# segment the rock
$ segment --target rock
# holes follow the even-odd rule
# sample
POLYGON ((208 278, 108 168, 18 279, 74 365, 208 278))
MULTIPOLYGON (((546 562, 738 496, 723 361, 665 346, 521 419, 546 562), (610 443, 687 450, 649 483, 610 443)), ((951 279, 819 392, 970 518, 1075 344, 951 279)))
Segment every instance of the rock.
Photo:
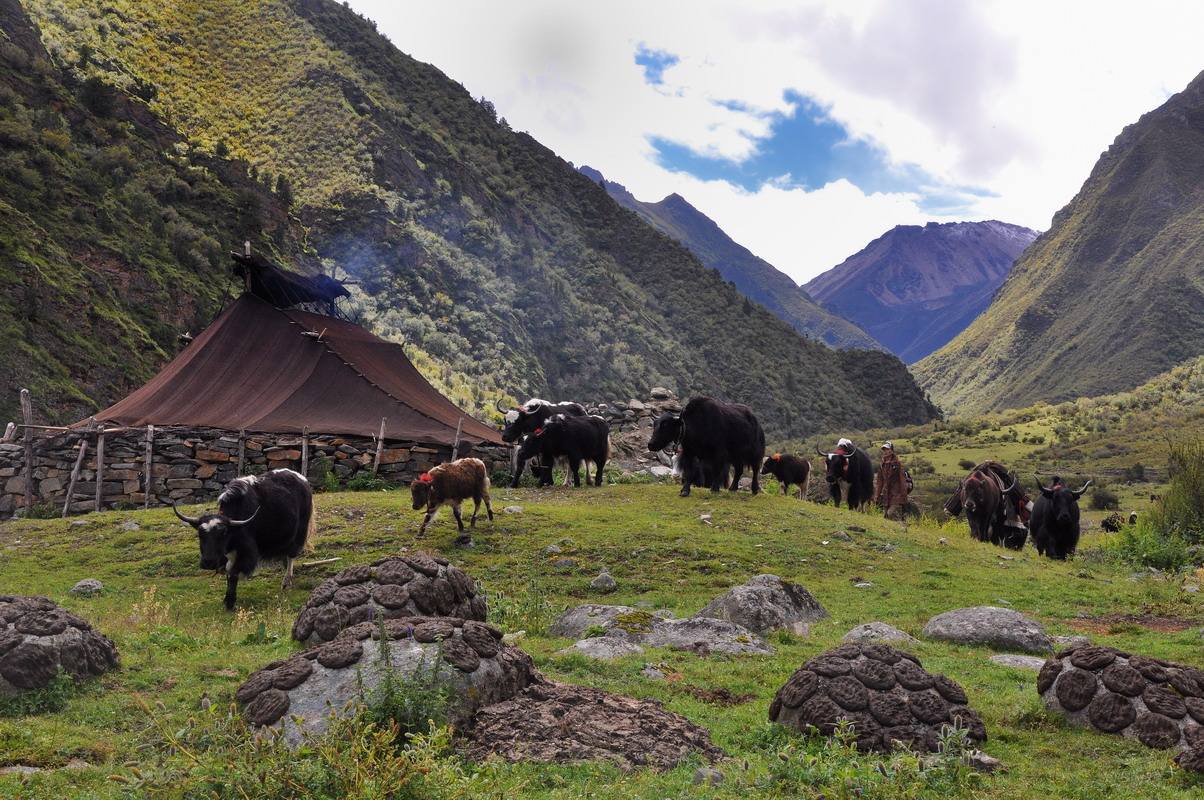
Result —
POLYGON ((89 525, 89 522, 85 520, 74 520, 70 523, 70 527, 85 527, 89 525))
POLYGON ((604 636, 580 640, 570 647, 557 652, 558 655, 580 654, 592 659, 607 661, 643 653, 643 648, 638 645, 618 637, 604 636))
POLYGON ((552 561, 551 564, 554 568, 561 569, 572 569, 577 567, 578 563, 575 559, 569 558, 557 558, 552 561))
POLYGON ((725 754, 712 744, 708 732, 652 700, 639 700, 594 689, 542 681, 531 685, 516 698, 482 708, 477 714, 468 741, 467 756, 474 761, 482 761, 493 755, 510 762, 561 763, 609 761, 626 770, 644 767, 667 771, 698 753, 712 762, 725 754))
POLYGON ((865 581, 861 581, 854 584, 855 588, 872 588, 874 584, 871 582, 865 581))
POLYGON ((127 519, 120 524, 119 529, 125 532, 130 532, 140 530, 141 528, 140 524, 136 521, 127 519))
POLYGON ((774 650, 756 633, 735 623, 707 617, 694 617, 686 619, 667 618, 662 612, 655 612, 624 606, 587 604, 565 611, 549 630, 551 635, 579 639, 588 632, 600 632, 603 637, 616 637, 644 647, 665 647, 693 652, 703 655, 713 652, 731 654, 770 654, 774 650))
POLYGON ((609 593, 614 591, 617 587, 617 582, 606 570, 602 570, 599 575, 590 582, 590 588, 601 593, 609 593))
POLYGON ((653 666, 649 665, 645 665, 640 674, 647 679, 652 680, 665 680, 666 676, 664 672, 653 666))
POLYGON ((980 606, 953 610, 935 616, 928 621, 923 630, 923 635, 928 638, 964 644, 980 644, 1003 650, 1015 650, 1032 653, 1049 653, 1052 649, 1052 642, 1041 625, 1014 610, 991 606, 980 606))
POLYGON ((566 610, 549 628, 550 635, 558 637, 578 639, 583 637, 589 628, 600 627, 610 627, 618 617, 640 613, 634 607, 594 604, 585 604, 566 610))
POLYGON ((966 763, 974 769, 980 772, 988 773, 993 773, 1003 769, 1003 762, 979 750, 975 750, 966 757, 966 763))
POLYGON ((1046 708, 1063 716, 1070 724, 1136 739, 1149 748, 1187 750, 1202 744, 1199 725, 1204 725, 1204 671, 1190 666, 1100 646, 1080 645, 1060 650, 1042 666, 1037 679, 1037 690, 1046 708))
POLYGON ((503 513, 510 514, 519 514, 524 512, 524 506, 511 505, 503 508, 503 513))
POLYGON ((710 767, 700 767, 695 772, 692 781, 692 785, 699 785, 704 784, 713 786, 721 784, 724 780, 724 774, 718 770, 710 767))
POLYGON ((940 537, 937 542, 941 545, 948 545, 948 539, 945 537, 940 537))
POLYGON ((512 644, 526 637, 526 633, 525 629, 504 634, 502 639, 505 644, 512 644))
POLYGON ((657 400, 669 400, 674 399, 676 395, 668 389, 663 387, 653 387, 649 394, 652 399, 657 400))
POLYGON ((655 477, 660 478, 668 478, 672 476, 673 472, 671 467, 657 464, 648 468, 648 472, 655 477))
POLYGON ((996 654, 990 656, 989 660, 994 663, 1003 666, 1024 670, 1039 671, 1046 660, 1036 656, 1030 656, 1010 654, 996 654))
POLYGON ((379 626, 370 622, 355 625, 341 632, 336 638, 253 673, 235 693, 249 723, 256 727, 268 726, 283 730, 285 740, 293 747, 301 743, 304 734, 320 734, 327 729, 332 714, 347 714, 379 685, 384 671, 382 661, 386 656, 396 674, 404 680, 421 671, 450 689, 452 700, 448 721, 462 730, 479 708, 515 697, 537 677, 530 656, 501 642, 501 631, 482 622, 444 617, 401 617, 384 622, 387 649, 382 651, 379 626))
POLYGON ((1067 636, 1063 635, 1056 635, 1051 637, 1053 642, 1057 647, 1065 649, 1082 646, 1089 646, 1093 643, 1089 637, 1072 635, 1067 636))
POLYGON ((0 595, 0 696, 10 696, 47 686, 60 671, 76 679, 100 675, 119 666, 117 649, 110 640, 92 628, 90 624, 44 597, 0 595))
POLYGON ((987 733, 979 715, 969 707, 965 692, 957 683, 943 676, 929 674, 913 656, 884 644, 862 645, 848 642, 804 663, 778 691, 769 708, 769 720, 805 732, 814 727, 823 736, 831 736, 842 719, 852 724, 857 748, 868 751, 889 752, 900 742, 919 752, 937 752, 941 728, 952 723, 965 728, 970 741, 986 741, 987 733))
POLYGON ((883 622, 874 621, 859 625, 852 629, 843 637, 842 641, 868 644, 876 641, 889 642, 918 643, 917 639, 902 631, 883 622))
POLYGON ((97 579, 91 578, 85 578, 76 583, 68 592, 73 595, 88 597, 93 596, 102 592, 104 588, 102 582, 97 579))
POLYGON ((563 551, 561 547, 555 544, 551 544, 544 548, 544 554, 549 556, 561 554, 563 551))
POLYGON ((844 531, 835 531, 830 534, 831 538, 843 541, 849 542, 853 541, 852 536, 848 533, 844 531))
POLYGON ((735 623, 762 635, 774 629, 799 630, 799 625, 828 618, 829 614, 807 589, 800 585, 786 581, 774 575, 762 574, 754 577, 748 583, 734 587, 711 601, 693 616, 724 620, 735 623))
POLYGON ((420 553, 383 558, 370 565, 362 564, 345 569, 316 586, 292 627, 292 638, 298 641, 313 643, 333 640, 344 628, 366 621, 427 615, 459 617, 470 620, 485 621, 487 608, 484 595, 478 593, 472 579, 441 557, 420 553))

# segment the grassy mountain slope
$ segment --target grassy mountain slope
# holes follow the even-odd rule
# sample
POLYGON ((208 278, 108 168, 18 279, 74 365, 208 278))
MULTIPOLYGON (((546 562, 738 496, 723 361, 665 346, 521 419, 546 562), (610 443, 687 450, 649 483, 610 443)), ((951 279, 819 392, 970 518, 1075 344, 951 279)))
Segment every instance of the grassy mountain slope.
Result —
POLYGON ((827 309, 857 323, 907 363, 917 361, 951 340, 987 307, 1018 256, 1038 235, 1036 231, 996 221, 897 226, 857 253, 804 285, 807 292, 827 309))
POLYGON ((786 275, 733 240, 712 220, 679 195, 673 194, 656 203, 637 200, 622 184, 606 180, 599 171, 583 165, 579 171, 604 187, 617 202, 638 214, 659 230, 684 244, 705 265, 718 271, 723 278, 733 283, 744 296, 764 306, 804 335, 821 340, 833 347, 879 349, 881 345, 857 325, 827 310, 815 302, 786 275))
POLYGON ((1204 203, 1204 73, 1181 92, 1125 129, 1100 159, 1077 196, 1054 217, 1052 228, 1023 253, 991 306, 954 341, 916 365, 915 372, 945 409, 968 411, 1023 406, 1039 400, 1056 401, 1129 389, 1204 350, 1204 203))
POLYGON ((99 82, 78 79, 52 64, 17 0, 0 0, 0 281, 6 289, 0 293, 0 422, 18 417, 17 386, 30 387, 40 412, 48 408, 56 419, 72 419, 105 404, 150 377, 175 348, 178 333, 203 328, 217 311, 226 292, 227 244, 249 238, 259 249, 297 257, 301 248, 276 194, 248 175, 248 165, 198 152, 136 100, 99 82))
POLYGON ((603 190, 529 136, 517 132, 436 69, 403 55, 353 11, 328 0, 265 1, 203 0, 185 6, 117 0, 29 0, 56 62, 78 77, 94 76, 122 90, 154 86, 148 107, 203 151, 225 152, 288 180, 305 242, 321 258, 360 279, 361 314, 379 333, 406 341, 421 367, 460 402, 479 407, 500 393, 587 397, 629 396, 661 382, 684 394, 703 391, 754 403, 771 429, 804 431, 855 420, 920 420, 934 413, 900 362, 860 351, 838 353, 804 339, 759 306, 742 303, 736 290, 679 245, 618 206, 603 190), (861 385, 847 376, 869 373, 875 380, 861 385))

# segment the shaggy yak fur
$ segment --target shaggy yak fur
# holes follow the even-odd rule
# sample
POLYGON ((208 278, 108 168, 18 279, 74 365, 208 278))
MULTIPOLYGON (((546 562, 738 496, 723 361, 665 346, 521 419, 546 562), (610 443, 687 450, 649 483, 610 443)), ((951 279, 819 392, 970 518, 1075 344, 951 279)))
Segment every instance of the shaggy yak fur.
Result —
POLYGON ((439 507, 445 504, 451 504, 460 534, 459 541, 467 540, 461 514, 461 503, 468 499, 473 499, 474 509, 469 525, 474 528, 482 500, 485 505, 489 520, 494 520, 490 502, 490 483, 484 462, 476 458, 463 458, 452 462, 436 466, 411 483, 411 491, 414 511, 426 507, 426 514, 417 535, 422 536, 439 507))
POLYGON ((790 485, 797 486, 800 499, 806 499, 809 487, 811 466, 808 460, 792 455, 776 453, 766 458, 761 470, 762 474, 772 475, 779 481, 783 494, 788 494, 790 485))
POLYGON ((1079 490, 1070 490, 1059 477, 1055 476, 1050 486, 1045 488, 1038 475, 1037 484, 1041 494, 1035 501, 1031 519, 1033 541, 1038 553, 1062 561, 1075 554, 1080 536, 1080 512, 1077 501, 1093 481, 1088 480, 1079 490))
POLYGON ((227 576, 226 610, 234 610, 237 585, 240 576, 251 577, 262 559, 283 560, 286 568, 281 588, 289 588, 293 579, 293 562, 300 554, 313 534, 315 525, 311 486, 305 477, 290 469, 277 469, 263 475, 239 477, 229 482, 218 499, 218 513, 188 518, 172 506, 177 516, 197 530, 200 547, 200 569, 224 571, 227 576))
POLYGON ((665 412, 656 420, 648 446, 650 452, 660 451, 676 443, 678 447, 678 463, 682 479, 681 496, 689 496, 692 486, 706 480, 714 493, 725 487, 736 492, 744 468, 748 466, 752 475, 751 493, 756 494, 760 491, 759 476, 765 449, 765 436, 757 418, 747 405, 720 402, 709 397, 692 397, 680 413, 665 412))
POLYGON ((541 463, 540 486, 553 484, 552 464, 558 459, 567 459, 570 473, 575 486, 581 486, 580 467, 584 462, 586 483, 590 483, 589 466, 590 461, 595 465, 595 485, 601 486, 604 467, 610 452, 609 427, 604 419, 595 415, 581 417, 558 414, 548 420, 525 439, 519 449, 518 454, 520 464, 538 454, 541 463))

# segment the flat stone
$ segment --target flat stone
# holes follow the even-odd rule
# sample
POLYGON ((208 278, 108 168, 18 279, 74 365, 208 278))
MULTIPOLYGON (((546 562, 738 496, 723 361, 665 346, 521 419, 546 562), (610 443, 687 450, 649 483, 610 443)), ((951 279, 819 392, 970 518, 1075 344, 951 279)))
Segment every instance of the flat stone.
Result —
POLYGON ((983 645, 1002 650, 1012 650, 1039 654, 1052 652, 1052 641, 1040 624, 1014 610, 991 606, 980 606, 953 610, 935 616, 928 621, 923 630, 923 635, 928 638, 956 643, 983 645))
POLYGON ((550 626, 549 631, 551 636, 577 639, 581 638, 587 630, 596 626, 609 627, 617 617, 638 612, 634 607, 596 604, 585 604, 567 610, 550 626))
POLYGON ((590 588, 595 591, 602 593, 609 593, 614 591, 617 587, 617 582, 607 571, 603 571, 590 582, 590 588))
POLYGON ((918 644, 918 640, 901 630, 882 622, 875 621, 859 625, 850 630, 842 639, 843 642, 870 643, 877 641, 911 644, 918 644))
POLYGON ((613 660, 643 653, 645 648, 619 637, 603 636, 585 639, 575 642, 571 647, 558 651, 558 655, 578 654, 593 659, 607 661, 613 660))
POLYGON ((829 614, 807 589, 800 585, 786 581, 774 575, 763 574, 754 577, 748 583, 736 586, 714 599, 693 616, 697 618, 709 618, 729 621, 760 634, 777 629, 797 629, 798 623, 809 623, 827 618, 829 614))
POLYGON ((990 661, 999 665, 1024 670, 1030 670, 1036 672, 1040 671, 1045 662, 1042 657, 1011 654, 994 654, 989 657, 990 661))
POLYGON ((102 582, 97 579, 91 578, 85 578, 76 583, 69 591, 73 595, 89 597, 101 593, 104 588, 102 582))
POLYGON ((512 506, 507 506, 502 509, 504 513, 509 514, 519 514, 524 512, 524 506, 510 505, 512 506))
POLYGON ((699 767, 695 772, 692 781, 692 785, 701 785, 703 784, 713 786, 723 783, 724 779, 724 774, 718 770, 710 767, 699 767))

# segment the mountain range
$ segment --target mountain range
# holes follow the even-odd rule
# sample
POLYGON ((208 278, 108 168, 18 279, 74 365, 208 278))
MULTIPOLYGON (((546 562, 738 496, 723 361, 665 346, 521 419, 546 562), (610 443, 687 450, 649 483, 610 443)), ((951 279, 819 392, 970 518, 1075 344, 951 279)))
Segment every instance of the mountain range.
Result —
POLYGON ((1021 255, 991 305, 955 339, 914 366, 915 373, 943 408, 967 412, 1025 406, 1040 401, 1054 402, 1130 389, 1204 351, 1204 72, 1159 107, 1125 128, 1100 158, 1076 196, 1054 216, 1052 226, 1021 255))
POLYGON ((819 305, 788 276, 732 239, 716 223, 675 192, 656 202, 639 201, 623 184, 608 180, 597 170, 588 166, 580 166, 580 172, 601 185, 618 203, 634 212, 663 233, 681 242, 705 265, 714 269, 726 280, 731 282, 746 297, 762 305, 804 335, 819 339, 833 347, 882 349, 882 345, 856 325, 819 305))
POLYGON ((69 420, 110 402, 141 382, 177 348, 177 335, 204 326, 235 291, 224 252, 246 240, 284 265, 357 279, 350 314, 382 336, 403 342, 415 364, 456 402, 482 411, 498 400, 531 395, 585 399, 640 396, 651 385, 667 385, 683 395, 704 392, 754 405, 771 435, 923 421, 936 413, 899 360, 881 351, 835 350, 803 335, 736 289, 683 245, 617 204, 606 191, 435 68, 402 54, 368 21, 334 0, 198 0, 187 4, 105 0, 0 0, 0 276, 12 291, 1 298, 7 351, 0 366, 0 413, 13 414, 16 385, 29 385, 48 417, 69 420))
POLYGON ((1035 230, 997 221, 897 225, 848 259, 803 285, 808 294, 830 311, 856 323, 906 363, 915 362, 947 343, 972 322, 987 306, 1022 251, 1039 235, 1035 230))

